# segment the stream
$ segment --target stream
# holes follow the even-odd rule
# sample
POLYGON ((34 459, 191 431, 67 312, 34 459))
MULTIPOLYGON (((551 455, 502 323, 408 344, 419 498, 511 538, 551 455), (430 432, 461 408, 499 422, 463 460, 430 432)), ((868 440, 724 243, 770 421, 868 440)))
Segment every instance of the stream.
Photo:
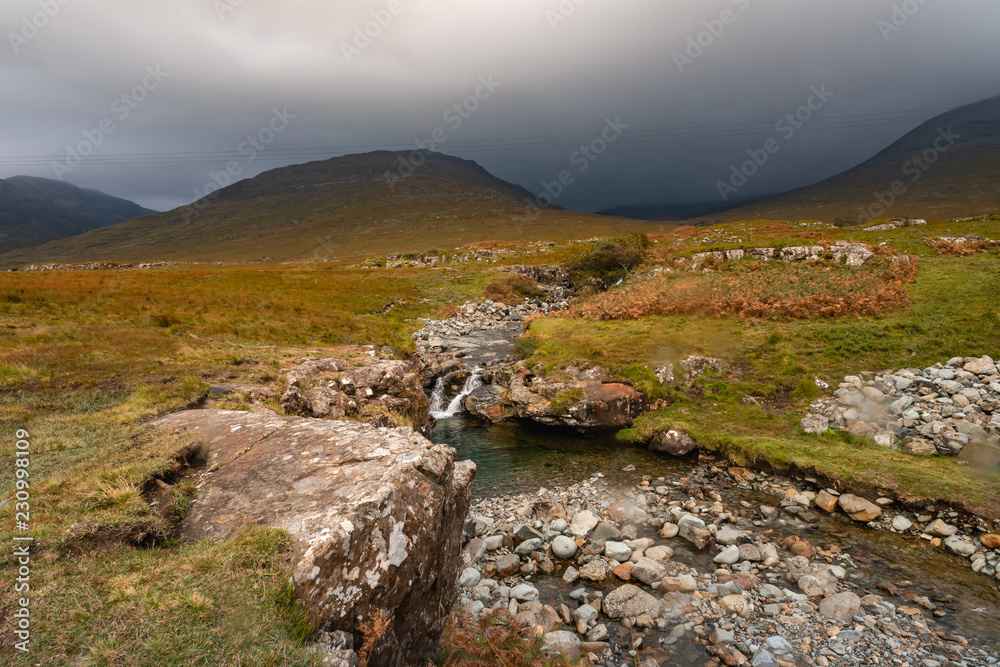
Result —
MULTIPOLYGON (((518 420, 492 425, 465 414, 464 398, 480 384, 480 368, 507 358, 521 329, 519 321, 487 331, 474 331, 447 342, 461 349, 462 362, 473 372, 440 379, 433 390, 431 411, 437 420, 432 439, 456 448, 456 460, 472 459, 478 468, 473 491, 473 512, 493 513, 502 522, 517 508, 542 498, 589 496, 590 500, 620 500, 642 495, 651 499, 659 512, 667 501, 690 501, 691 480, 709 479, 723 506, 760 539, 776 544, 793 535, 809 542, 847 570, 845 585, 860 596, 873 592, 907 614, 913 614, 939 635, 955 633, 969 640, 969 650, 976 646, 990 648, 979 658, 969 658, 965 665, 995 664, 1000 642, 1000 592, 995 578, 972 572, 969 563, 914 536, 876 530, 853 522, 841 514, 830 515, 818 509, 801 516, 782 511, 775 519, 761 520, 761 506, 780 508, 784 491, 793 486, 803 491, 811 487, 803 481, 759 474, 754 484, 735 483, 711 457, 673 457, 618 443, 612 433, 586 435, 518 420), (915 609, 924 599, 937 610, 915 609), (666 500, 652 489, 671 488, 666 500)), ((845 651, 829 652, 822 622, 808 621, 807 625, 822 644, 807 652, 819 658, 817 665, 907 664, 914 667, 951 664, 932 648, 906 652, 922 642, 903 638, 894 653, 874 648, 881 641, 856 624, 866 640, 841 644, 845 651)), ((696 642, 698 621, 643 629, 643 647, 637 659, 655 658, 661 664, 682 667, 715 663, 703 636, 696 642)), ((572 610, 592 595, 607 595, 623 584, 613 576, 602 582, 564 582, 565 565, 558 562, 551 575, 539 569, 524 579, 538 590, 541 602, 555 608, 564 603, 572 610)), ((669 540, 676 566, 711 575, 720 566, 713 562, 717 548, 699 551, 683 539, 669 540)), ((629 652, 634 638, 627 627, 603 617, 615 659, 599 664, 634 664, 629 652)), ((777 626, 758 609, 747 621, 737 621, 737 630, 749 636, 775 633, 803 637, 801 628, 777 626)), ((664 542, 653 526, 639 525, 636 537, 664 542)), ((790 558, 792 554, 780 551, 780 559, 790 558)), ((819 555, 812 562, 824 562, 819 555)))
MULTIPOLYGON (((437 422, 433 440, 451 445, 457 452, 456 460, 472 459, 478 466, 473 502, 539 492, 540 487, 563 487, 586 481, 599 472, 612 496, 621 497, 615 490, 635 489, 643 478, 674 480, 688 478, 708 464, 693 458, 665 457, 643 449, 616 444, 612 435, 588 436, 526 424, 487 425, 460 412, 437 422)), ((912 606, 913 596, 929 596, 948 614, 931 624, 1000 647, 1000 597, 995 580, 972 572, 967 562, 913 537, 875 531, 855 524, 842 516, 819 513, 808 523, 787 514, 768 524, 773 542, 794 534, 826 550, 837 546, 852 558, 857 567, 850 570, 849 580, 861 589, 875 591, 875 582, 891 582, 898 590, 898 596, 877 591, 896 606, 912 606)), ((719 491, 726 508, 779 506, 781 497, 732 485, 719 491)), ((553 605, 567 599, 573 587, 562 582, 559 570, 549 576, 538 572, 532 580, 553 605)), ((681 541, 673 559, 706 573, 715 570, 712 551, 699 552, 681 541)), ((703 665, 708 656, 696 643, 674 645, 670 664, 703 665)), ((653 639, 664 639, 665 633, 652 632, 653 639)), ((656 536, 647 529, 639 537, 656 536)))

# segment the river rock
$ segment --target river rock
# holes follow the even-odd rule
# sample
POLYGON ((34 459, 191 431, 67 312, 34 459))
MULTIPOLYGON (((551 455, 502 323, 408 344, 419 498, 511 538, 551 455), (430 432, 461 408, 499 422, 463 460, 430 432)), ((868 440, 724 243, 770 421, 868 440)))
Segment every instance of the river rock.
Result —
POLYGON ((951 552, 964 558, 969 558, 975 554, 978 549, 969 540, 957 535, 955 535, 944 540, 945 547, 951 552))
POLYGON ((529 584, 521 584, 510 590, 510 597, 521 602, 531 602, 539 600, 539 593, 537 589, 529 584))
POLYGON ((520 556, 526 556, 532 552, 539 550, 543 542, 543 540, 539 538, 533 538, 524 541, 515 548, 515 553, 520 556))
POLYGON ((645 584, 649 585, 664 578, 667 572, 666 568, 658 562, 648 558, 642 557, 633 566, 631 572, 631 577, 645 584))
POLYGON ((693 545, 699 550, 703 550, 708 547, 712 539, 712 534, 707 528, 694 522, 683 522, 680 526, 679 533, 680 537, 693 545))
POLYGON ((980 536, 980 540, 985 547, 989 549, 1000 549, 1000 535, 992 534, 985 534, 980 536))
POLYGON ((590 532, 590 541, 601 541, 616 540, 621 536, 621 532, 614 526, 605 522, 601 522, 590 532))
POLYGON ((950 525, 939 519, 936 519, 924 528, 924 532, 932 536, 946 538, 955 535, 958 531, 957 527, 950 525))
POLYGON ((620 542, 608 541, 605 545, 604 555, 613 560, 620 562, 627 562, 633 550, 625 544, 620 542))
POLYGON ((531 420, 547 425, 586 429, 622 428, 631 425, 633 420, 645 411, 646 401, 642 393, 630 386, 618 383, 607 383, 588 379, 583 373, 565 382, 551 381, 528 371, 517 374, 510 382, 509 395, 517 417, 531 420))
POLYGON ((719 564, 730 565, 737 563, 740 557, 740 552, 738 547, 734 545, 733 545, 727 547, 714 558, 714 562, 719 564))
POLYGON ((671 454, 674 456, 684 456, 688 454, 696 448, 696 442, 690 435, 683 431, 677 430, 670 430, 658 434, 651 439, 649 443, 649 447, 651 451, 671 454))
POLYGON ((305 359, 286 374, 286 390, 280 400, 287 414, 326 419, 355 418, 381 426, 392 426, 389 413, 414 422, 413 426, 428 436, 433 423, 428 415, 429 401, 424 392, 420 375, 410 362, 379 358, 363 348, 346 348, 357 360, 321 358, 305 359))
POLYGON ((459 580, 459 586, 463 588, 472 588, 476 586, 482 578, 480 572, 474 568, 466 568, 461 574, 459 580))
POLYGON ((760 551, 756 545, 749 543, 738 545, 740 561, 759 562, 764 559, 760 551))
POLYGON ((575 541, 567 536, 561 535, 554 538, 552 542, 552 551, 555 556, 564 560, 568 560, 574 557, 578 549, 575 541))
POLYGON ((574 516, 568 529, 571 534, 580 538, 587 538, 590 533, 599 523, 599 519, 589 511, 584 510, 578 513, 574 516))
POLYGON ((516 410, 506 390, 498 386, 487 384, 474 389, 465 399, 465 409, 469 414, 476 415, 493 423, 497 423, 516 417, 516 410))
POLYGON ((829 513, 833 513, 836 509, 838 502, 838 497, 831 494, 825 490, 821 490, 816 496, 813 502, 817 507, 829 513))
POLYGON ((595 558, 583 566, 580 570, 580 578, 597 582, 605 581, 611 575, 611 568, 607 561, 602 558, 595 558))
POLYGON ((546 633, 543 637, 541 651, 546 655, 550 657, 558 655, 569 661, 575 660, 580 657, 581 647, 581 639, 573 632, 563 630, 546 633))
POLYGON ((204 477, 196 500, 182 527, 187 539, 228 539, 247 526, 270 526, 288 531, 294 538, 292 585, 305 611, 327 629, 353 634, 358 646, 362 639, 357 619, 369 619, 378 611, 392 620, 372 654, 372 664, 401 667, 433 660, 447 612, 457 592, 463 526, 469 507, 475 465, 470 462, 454 463, 454 449, 430 442, 409 428, 376 428, 368 424, 216 410, 196 410, 168 415, 154 425, 202 438, 202 450, 221 467, 204 477))
POLYGON ((517 555, 511 554, 504 554, 496 558, 497 575, 502 578, 510 577, 516 574, 520 567, 520 559, 517 555))
POLYGON ((852 520, 860 522, 867 522, 873 520, 882 514, 882 510, 877 505, 863 498, 850 494, 844 494, 839 497, 838 502, 840 507, 852 520))
POLYGON ((697 581, 690 575, 678 575, 680 576, 665 577, 661 580, 659 589, 664 592, 677 592, 687 594, 694 593, 697 589, 697 581))
POLYGON ((938 455, 938 451, 933 443, 923 438, 916 438, 914 437, 907 440, 903 447, 903 451, 912 454, 922 456, 934 456, 938 455))
POLYGON ((983 376, 991 376, 997 374, 998 370, 996 365, 987 359, 971 359, 965 363, 964 370, 968 372, 983 376))
POLYGON ((674 554, 674 550, 669 547, 661 546, 654 546, 647 549, 643 552, 644 557, 662 563, 670 560, 674 554))
POLYGON ((666 539, 669 539, 677 536, 679 531, 679 527, 675 524, 670 522, 665 522, 661 528, 658 533, 659 537, 666 539))
POLYGON ((1000 446, 1000 429, 991 426, 991 418, 1000 420, 1000 384, 997 380, 997 366, 991 358, 954 357, 945 365, 939 364, 923 369, 902 369, 892 372, 864 372, 854 376, 846 376, 834 396, 824 396, 814 401, 803 423, 804 428, 827 420, 832 427, 874 440, 877 444, 892 448, 899 446, 904 452, 924 456, 961 456, 972 443, 976 445, 975 459, 984 445, 991 450, 1000 446))
POLYGON ((767 638, 764 642, 768 650, 776 656, 780 657, 792 653, 794 649, 793 647, 786 638, 779 635, 774 635, 767 638))
POLYGON ((745 596, 741 594, 733 594, 722 597, 719 601, 719 606, 725 616, 730 616, 734 614, 746 618, 750 617, 751 608, 749 603, 745 596))
POLYGON ((658 616, 661 604, 659 600, 634 585, 626 584, 616 589, 607 595, 603 602, 603 608, 605 615, 612 619, 633 618, 645 614, 655 617, 658 616))
POLYGON ((724 546, 735 545, 741 542, 750 541, 745 532, 739 530, 728 524, 721 527, 717 532, 715 536, 715 542, 720 545, 724 546))
POLYGON ((900 515, 895 517, 892 522, 892 528, 897 531, 901 532, 909 530, 913 525, 911 521, 905 517, 900 515))
POLYGON ((826 598, 819 603, 819 611, 824 615, 838 620, 845 624, 850 623, 855 615, 860 613, 861 605, 860 598, 855 594, 851 592, 843 592, 826 598))

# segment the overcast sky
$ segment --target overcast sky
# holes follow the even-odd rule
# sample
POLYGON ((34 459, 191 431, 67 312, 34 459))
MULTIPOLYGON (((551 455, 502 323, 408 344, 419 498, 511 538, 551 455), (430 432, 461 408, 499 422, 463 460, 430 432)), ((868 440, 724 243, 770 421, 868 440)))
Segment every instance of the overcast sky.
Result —
POLYGON ((476 160, 494 174, 539 193, 565 169, 574 176, 556 203, 583 211, 623 205, 720 201, 718 182, 772 136, 781 147, 735 196, 748 197, 809 184, 857 164, 937 112, 1000 94, 1000 2, 987 0, 445 0, 5 0, 0 8, 0 119, 0 178, 21 174, 60 178, 163 210, 188 203, 233 159, 242 178, 278 166, 383 147, 402 148, 435 135, 447 137, 436 150, 476 160), (774 124, 809 101, 814 106, 792 136, 774 124), (573 152, 602 136, 614 142, 595 141, 592 158, 573 152), (246 142, 250 135, 265 149, 254 157, 246 142), (67 146, 91 154, 67 157, 67 146))

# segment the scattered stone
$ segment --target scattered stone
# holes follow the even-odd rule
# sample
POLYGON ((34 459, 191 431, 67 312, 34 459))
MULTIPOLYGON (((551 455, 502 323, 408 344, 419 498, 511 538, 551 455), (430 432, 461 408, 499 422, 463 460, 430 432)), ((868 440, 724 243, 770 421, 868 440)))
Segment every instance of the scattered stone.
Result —
POLYGON ((849 592, 844 592, 826 598, 819 603, 819 611, 826 616, 837 619, 843 623, 850 623, 855 615, 861 612, 861 603, 860 599, 856 594, 849 592))
POLYGON ((950 525, 939 519, 936 519, 924 528, 924 532, 932 536, 946 538, 955 535, 958 531, 957 527, 950 525))
POLYGON ((900 515, 894 518, 891 525, 893 529, 899 532, 903 532, 908 530, 912 528, 913 524, 910 520, 905 517, 900 515))
POLYGON ((603 611, 611 619, 633 618, 643 614, 648 614, 655 617, 659 615, 660 601, 632 584, 625 584, 608 594, 603 600, 603 611))
POLYGON ((543 641, 541 649, 543 653, 550 657, 556 655, 560 655, 567 660, 576 660, 580 657, 581 649, 581 640, 574 632, 560 630, 548 633, 543 636, 543 641))
POLYGON ((575 541, 568 537, 563 535, 559 535, 552 540, 552 551, 555 556, 564 560, 568 560, 573 558, 577 552, 578 548, 575 541))
POLYGON ((874 520, 882 514, 882 509, 875 504, 863 498, 849 494, 839 496, 838 503, 840 507, 852 520, 860 522, 866 522, 874 520))

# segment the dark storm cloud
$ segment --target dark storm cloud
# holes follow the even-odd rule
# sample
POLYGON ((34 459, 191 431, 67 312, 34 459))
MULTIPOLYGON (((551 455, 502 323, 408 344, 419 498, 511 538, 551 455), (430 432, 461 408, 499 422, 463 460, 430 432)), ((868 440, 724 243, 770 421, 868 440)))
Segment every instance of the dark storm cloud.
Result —
POLYGON ((14 0, 0 8, 0 107, 6 130, 0 140, 0 178, 22 173, 54 177, 53 162, 72 163, 65 149, 90 140, 94 151, 63 178, 163 209, 190 202, 227 164, 214 153, 232 153, 241 178, 280 165, 384 146, 401 147, 442 132, 448 137, 437 150, 475 159, 496 174, 539 193, 565 170, 574 176, 556 203, 591 210, 626 204, 719 201, 717 182, 772 136, 782 147, 738 193, 741 198, 784 190, 822 179, 867 158, 935 112, 888 117, 895 124, 875 124, 876 114, 950 108, 998 94, 1000 6, 990 0, 927 0, 812 2, 804 0, 684 0, 669 3, 632 0, 510 0, 490 2, 447 0, 380 0, 359 2, 232 0, 14 0), (774 131, 775 122, 808 102, 814 86, 833 93, 790 138, 774 131), (629 128, 599 156, 582 157, 579 148, 600 136, 609 118, 629 128), (249 137, 265 137, 276 109, 294 117, 259 151, 241 151, 249 137), (101 156, 135 155, 112 165, 101 156), (329 147, 328 154, 287 151, 329 147), (480 77, 496 82, 485 95, 480 77))

